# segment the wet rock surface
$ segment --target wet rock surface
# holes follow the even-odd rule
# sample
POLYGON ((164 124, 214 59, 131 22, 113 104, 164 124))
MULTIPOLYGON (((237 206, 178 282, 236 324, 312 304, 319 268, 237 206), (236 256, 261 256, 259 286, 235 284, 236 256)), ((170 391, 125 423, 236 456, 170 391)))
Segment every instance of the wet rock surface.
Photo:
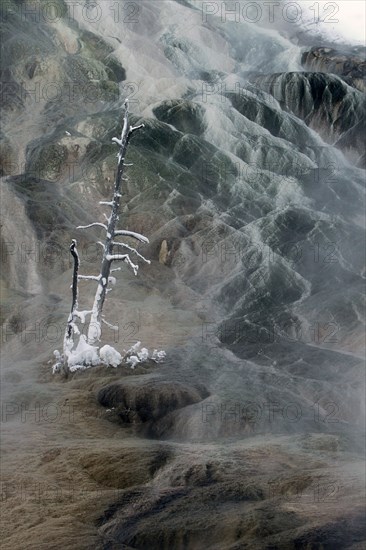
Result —
POLYGON ((347 48, 314 47, 302 54, 301 62, 305 69, 309 71, 316 71, 335 74, 342 76, 346 82, 363 92, 366 92, 366 49, 360 45, 359 47, 347 48))
POLYGON ((207 390, 203 387, 197 388, 175 382, 151 380, 130 377, 123 382, 106 386, 99 391, 97 397, 98 401, 102 406, 112 408, 122 421, 126 423, 153 423, 173 411, 187 406, 200 401, 208 396, 207 390))
POLYGON ((357 512, 339 521, 337 517, 337 506, 335 500, 326 504, 334 513, 332 520, 324 524, 320 516, 312 516, 310 501, 314 504, 323 488, 338 490, 329 481, 329 475, 318 462, 318 471, 305 471, 301 474, 289 474, 285 467, 286 459, 271 448, 273 463, 263 472, 263 456, 270 448, 253 451, 241 451, 238 447, 228 444, 228 454, 219 461, 215 460, 215 450, 208 446, 204 454, 213 456, 209 460, 203 457, 190 466, 183 466, 185 452, 172 463, 162 468, 154 480, 163 479, 171 485, 157 492, 153 487, 144 491, 136 490, 127 491, 98 521, 105 540, 103 548, 116 548, 117 543, 139 548, 252 548, 299 548, 305 545, 314 549, 321 543, 326 549, 336 545, 340 548, 349 548, 349 543, 359 545, 366 535, 359 501, 356 505, 357 512), (309 516, 305 527, 303 514, 305 501, 309 516))
POLYGON ((269 93, 278 101, 283 108, 304 120, 309 127, 315 129, 327 143, 331 143, 340 148, 350 159, 354 159, 357 165, 364 169, 365 134, 366 114, 365 94, 347 85, 340 77, 322 72, 314 73, 299 73, 281 74, 254 78, 253 80, 260 88, 269 93))

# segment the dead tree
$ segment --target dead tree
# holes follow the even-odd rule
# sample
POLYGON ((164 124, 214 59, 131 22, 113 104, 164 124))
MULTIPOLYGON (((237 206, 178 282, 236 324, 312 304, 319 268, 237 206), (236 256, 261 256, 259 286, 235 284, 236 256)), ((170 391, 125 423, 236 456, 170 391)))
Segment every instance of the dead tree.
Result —
POLYGON ((99 340, 101 335, 101 323, 103 322, 112 327, 103 317, 102 313, 103 307, 107 293, 112 289, 107 286, 113 282, 112 272, 120 270, 121 268, 112 269, 112 263, 115 261, 123 261, 131 267, 136 275, 139 267, 131 261, 129 253, 131 252, 149 264, 151 262, 145 258, 133 247, 125 243, 116 241, 116 237, 123 236, 129 237, 143 243, 149 243, 149 240, 144 236, 138 233, 131 231, 117 229, 118 215, 120 204, 122 181, 126 180, 123 178, 124 168, 129 165, 124 163, 127 148, 131 137, 134 132, 144 126, 143 124, 133 127, 129 125, 128 100, 124 103, 125 108, 123 128, 120 139, 116 138, 111 139, 120 147, 117 157, 118 161, 113 197, 110 202, 101 201, 100 203, 111 208, 111 212, 110 216, 106 216, 106 223, 95 222, 85 226, 79 226, 78 229, 84 229, 92 227, 100 227, 104 229, 106 233, 105 243, 99 242, 103 249, 103 255, 100 273, 98 276, 85 276, 79 275, 78 278, 97 282, 97 288, 92 309, 87 339, 89 344, 93 344, 99 340), (120 247, 128 251, 124 254, 114 253, 114 247, 120 247))
POLYGON ((70 312, 65 332, 64 339, 64 344, 63 349, 65 361, 67 358, 70 353, 73 346, 73 335, 76 327, 75 322, 77 316, 78 300, 78 273, 80 262, 78 252, 76 246, 78 242, 73 238, 69 249, 74 261, 73 273, 72 290, 72 303, 70 312))
POLYGON ((77 243, 76 239, 72 239, 69 249, 74 261, 73 270, 73 276, 71 288, 72 290, 72 300, 71 309, 68 318, 63 341, 63 355, 57 350, 53 351, 57 361, 53 368, 54 373, 59 371, 68 372, 69 364, 74 352, 74 334, 80 335, 79 329, 76 323, 77 318, 84 322, 86 314, 91 312, 78 312, 78 281, 79 277, 78 272, 80 264, 79 254, 76 247, 77 243))

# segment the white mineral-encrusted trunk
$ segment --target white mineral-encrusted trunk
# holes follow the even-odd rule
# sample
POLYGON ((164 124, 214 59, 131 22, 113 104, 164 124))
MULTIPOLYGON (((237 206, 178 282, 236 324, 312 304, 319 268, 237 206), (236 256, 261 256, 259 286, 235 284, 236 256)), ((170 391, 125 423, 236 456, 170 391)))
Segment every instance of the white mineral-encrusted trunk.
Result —
POLYGON ((126 236, 141 242, 148 243, 148 239, 144 236, 133 231, 116 229, 119 217, 119 210, 124 167, 127 166, 124 162, 128 144, 133 132, 143 127, 143 124, 136 127, 129 126, 128 111, 128 100, 125 100, 125 107, 124 122, 120 140, 117 137, 112 139, 120 148, 118 155, 118 163, 113 198, 111 201, 101 201, 101 204, 111 207, 111 212, 110 217, 106 216, 107 220, 107 224, 98 222, 94 222, 86 226, 79 226, 79 230, 94 226, 101 227, 106 231, 106 238, 104 243, 100 243, 103 248, 103 258, 100 273, 98 277, 81 276, 80 278, 97 280, 98 284, 91 313, 91 317, 88 332, 88 343, 91 345, 100 340, 101 333, 102 313, 104 303, 106 295, 109 290, 108 285, 113 284, 113 280, 110 276, 112 270, 111 268, 113 261, 123 261, 129 265, 133 270, 135 275, 137 275, 138 266, 132 262, 128 253, 124 254, 114 254, 113 251, 114 246, 121 246, 135 253, 140 257, 149 263, 142 255, 125 243, 120 243, 114 240, 119 236, 126 236))

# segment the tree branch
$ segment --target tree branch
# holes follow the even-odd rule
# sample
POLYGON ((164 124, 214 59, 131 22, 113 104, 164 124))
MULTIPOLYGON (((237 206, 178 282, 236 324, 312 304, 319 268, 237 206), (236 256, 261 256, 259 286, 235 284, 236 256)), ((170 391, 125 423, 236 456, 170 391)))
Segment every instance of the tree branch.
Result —
POLYGON ((119 254, 108 254, 107 256, 106 254, 106 259, 110 261, 121 260, 125 260, 128 256, 128 254, 121 255, 119 254))
POLYGON ((107 226, 105 224, 98 222, 92 222, 94 223, 84 226, 77 226, 77 229, 84 229, 89 228, 94 226, 98 226, 102 227, 106 230, 107 230, 107 226))
POLYGON ((122 255, 118 254, 115 254, 111 255, 107 255, 106 258, 107 259, 111 261, 125 261, 133 270, 135 275, 137 275, 138 267, 140 266, 133 264, 133 263, 130 259, 129 255, 128 254, 122 255))
POLYGON ((79 317, 80 320, 84 325, 85 321, 85 316, 92 313, 92 310, 84 310, 82 311, 75 311, 74 314, 75 316, 79 317))
POLYGON ((116 236, 121 235, 128 236, 140 241, 140 242, 149 243, 149 239, 143 235, 132 231, 124 230, 118 230, 113 234, 116 236))
POLYGON ((119 327, 114 325, 113 325, 105 320, 103 316, 101 319, 103 323, 110 327, 111 329, 115 330, 119 330, 119 327))
POLYGON ((121 243, 113 241, 112 245, 119 246, 126 248, 137 255, 139 257, 144 261, 149 264, 151 263, 151 261, 147 259, 142 255, 134 248, 124 243, 121 243))
POLYGON ((131 134, 135 131, 139 129, 144 128, 145 126, 144 124, 140 124, 139 126, 134 127, 130 126, 129 130, 129 134, 131 134))

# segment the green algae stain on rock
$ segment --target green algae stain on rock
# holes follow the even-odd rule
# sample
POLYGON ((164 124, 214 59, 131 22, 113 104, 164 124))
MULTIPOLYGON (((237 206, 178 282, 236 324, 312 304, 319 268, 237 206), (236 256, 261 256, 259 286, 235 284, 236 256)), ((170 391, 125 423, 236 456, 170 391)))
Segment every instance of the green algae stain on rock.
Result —
POLYGON ((52 181, 56 181, 59 180, 63 171, 68 155, 67 147, 56 143, 52 143, 40 147, 33 151, 31 159, 27 168, 27 172, 35 175, 36 177, 52 181))
POLYGON ((180 131, 186 133, 191 133, 197 135, 201 135, 205 131, 204 116, 204 108, 200 105, 187 100, 169 100, 163 102, 154 109, 153 111, 155 115, 160 121, 173 125, 180 131))

